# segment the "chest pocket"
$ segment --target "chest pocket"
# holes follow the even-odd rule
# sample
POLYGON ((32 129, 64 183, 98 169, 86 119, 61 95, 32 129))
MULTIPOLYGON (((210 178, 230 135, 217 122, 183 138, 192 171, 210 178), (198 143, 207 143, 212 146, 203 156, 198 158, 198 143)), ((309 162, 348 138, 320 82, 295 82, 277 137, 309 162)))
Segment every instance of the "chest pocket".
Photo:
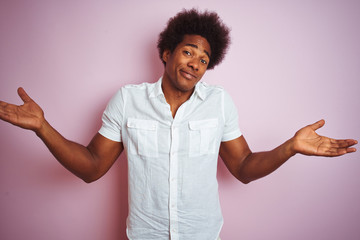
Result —
POLYGON ((208 119, 204 120, 194 121, 189 121, 189 156, 191 157, 203 155, 208 154, 212 154, 216 153, 216 144, 218 125, 218 119, 208 119))
POLYGON ((143 120, 139 119, 129 118, 127 123, 127 127, 129 136, 129 140, 128 150, 129 154, 137 154, 141 156, 152 157, 158 157, 158 142, 157 131, 158 125, 156 121, 150 120, 143 120))

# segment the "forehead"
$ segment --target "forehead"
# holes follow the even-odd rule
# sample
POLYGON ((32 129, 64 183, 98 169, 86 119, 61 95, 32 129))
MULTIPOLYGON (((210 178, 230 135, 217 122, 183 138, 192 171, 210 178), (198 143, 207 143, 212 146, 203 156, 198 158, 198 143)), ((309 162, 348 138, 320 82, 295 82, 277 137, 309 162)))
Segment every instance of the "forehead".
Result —
POLYGON ((210 55, 211 54, 211 50, 210 45, 206 39, 199 35, 184 35, 183 41, 178 44, 178 47, 190 46, 191 47, 197 48, 199 51, 204 52, 210 55))

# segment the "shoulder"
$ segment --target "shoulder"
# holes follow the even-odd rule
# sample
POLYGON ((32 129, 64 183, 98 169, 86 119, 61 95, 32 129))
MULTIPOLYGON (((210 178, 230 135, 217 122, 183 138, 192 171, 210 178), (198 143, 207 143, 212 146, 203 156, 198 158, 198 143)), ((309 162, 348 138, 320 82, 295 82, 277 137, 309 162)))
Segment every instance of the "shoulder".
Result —
POLYGON ((140 84, 128 84, 123 86, 118 89, 112 97, 111 100, 112 103, 115 103, 124 102, 127 97, 132 95, 136 95, 140 92, 145 90, 149 88, 152 84, 148 83, 142 83, 140 84))
POLYGON ((205 82, 199 82, 198 87, 198 91, 199 89, 200 94, 202 94, 207 97, 221 97, 225 95, 226 93, 225 89, 221 86, 217 85, 211 85, 205 82))
POLYGON ((142 82, 144 83, 136 84, 128 84, 122 87, 122 88, 127 89, 143 89, 147 88, 155 83, 142 82))
POLYGON ((212 85, 202 81, 200 82, 199 83, 199 87, 203 89, 216 91, 224 91, 224 88, 222 86, 218 85, 212 85))
POLYGON ((122 87, 119 91, 121 92, 122 96, 126 98, 132 96, 136 97, 145 96, 149 94, 149 92, 152 92, 155 87, 155 83, 142 82, 144 83, 136 84, 129 84, 122 87))
POLYGON ((136 84, 128 84, 124 86, 119 90, 124 91, 129 91, 127 92, 136 91, 143 91, 153 87, 155 83, 142 82, 144 83, 136 84))
POLYGON ((217 101, 222 104, 225 108, 229 108, 234 105, 234 103, 233 99, 229 93, 224 89, 224 87, 217 85, 211 85, 204 82, 199 82, 199 91, 201 95, 206 97, 205 98, 206 100, 217 101))

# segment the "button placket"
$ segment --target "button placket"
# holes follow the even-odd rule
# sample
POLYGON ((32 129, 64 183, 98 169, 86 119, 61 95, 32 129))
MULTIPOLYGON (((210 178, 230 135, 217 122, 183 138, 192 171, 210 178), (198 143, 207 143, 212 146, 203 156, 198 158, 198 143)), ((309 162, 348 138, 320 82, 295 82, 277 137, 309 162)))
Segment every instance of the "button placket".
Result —
POLYGON ((177 232, 178 226, 177 196, 178 190, 178 180, 177 182, 178 176, 178 159, 177 152, 179 144, 179 137, 178 128, 175 127, 174 122, 171 127, 171 136, 170 159, 170 163, 169 161, 170 166, 169 183, 170 188, 169 190, 170 194, 169 199, 170 229, 171 239, 178 239, 178 230, 177 232))

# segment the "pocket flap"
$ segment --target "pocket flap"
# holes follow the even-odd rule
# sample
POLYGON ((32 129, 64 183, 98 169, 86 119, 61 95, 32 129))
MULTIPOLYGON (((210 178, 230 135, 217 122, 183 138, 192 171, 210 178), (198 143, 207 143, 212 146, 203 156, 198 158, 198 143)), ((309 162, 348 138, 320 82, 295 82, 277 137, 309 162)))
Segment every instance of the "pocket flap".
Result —
POLYGON ((146 130, 155 131, 157 127, 157 122, 152 120, 146 120, 131 118, 129 118, 127 122, 127 127, 130 128, 146 130))
POLYGON ((199 130, 203 129, 216 128, 218 125, 218 119, 205 119, 207 120, 190 121, 189 122, 189 128, 192 130, 199 130))

